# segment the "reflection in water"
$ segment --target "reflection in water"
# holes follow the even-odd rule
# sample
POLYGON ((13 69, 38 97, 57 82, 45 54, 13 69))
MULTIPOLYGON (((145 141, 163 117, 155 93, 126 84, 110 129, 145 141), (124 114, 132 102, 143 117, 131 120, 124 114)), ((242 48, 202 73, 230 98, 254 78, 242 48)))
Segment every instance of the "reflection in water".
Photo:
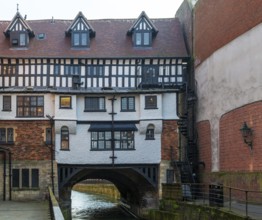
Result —
POLYGON ((119 208, 117 203, 109 198, 104 196, 84 193, 75 191, 72 190, 71 198, 72 200, 72 219, 75 220, 98 220, 96 219, 103 220, 130 220, 135 218, 130 217, 119 208))

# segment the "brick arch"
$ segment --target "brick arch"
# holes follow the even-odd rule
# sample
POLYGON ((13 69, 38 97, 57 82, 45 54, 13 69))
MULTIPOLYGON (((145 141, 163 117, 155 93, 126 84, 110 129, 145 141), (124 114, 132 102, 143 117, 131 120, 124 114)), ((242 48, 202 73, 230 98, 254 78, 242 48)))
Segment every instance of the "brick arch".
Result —
POLYGON ((233 110, 223 115, 220 120, 219 131, 220 162, 220 171, 257 171, 262 169, 262 164, 261 160, 262 156, 262 113, 262 101, 252 103, 248 104, 233 110), (240 130, 240 129, 245 121, 254 131, 253 150, 250 149, 243 141, 240 130))

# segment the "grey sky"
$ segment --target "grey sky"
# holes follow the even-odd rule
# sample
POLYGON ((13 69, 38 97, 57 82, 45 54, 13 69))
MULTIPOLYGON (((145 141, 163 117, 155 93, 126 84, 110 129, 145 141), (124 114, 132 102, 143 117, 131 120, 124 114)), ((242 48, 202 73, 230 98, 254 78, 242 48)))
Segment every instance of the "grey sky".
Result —
POLYGON ((2 4, 1 3, 0 12, 0 20, 11 20, 15 14, 17 10, 17 4, 19 4, 19 11, 22 16, 27 15, 27 19, 31 20, 46 19, 51 19, 53 15, 54 19, 74 19, 78 12, 82 11, 87 18, 88 19, 120 18, 137 18, 143 10, 151 18, 161 18, 174 17, 175 14, 178 8, 183 1, 184 0, 41 0, 43 1, 35 0, 9 0, 2 4))

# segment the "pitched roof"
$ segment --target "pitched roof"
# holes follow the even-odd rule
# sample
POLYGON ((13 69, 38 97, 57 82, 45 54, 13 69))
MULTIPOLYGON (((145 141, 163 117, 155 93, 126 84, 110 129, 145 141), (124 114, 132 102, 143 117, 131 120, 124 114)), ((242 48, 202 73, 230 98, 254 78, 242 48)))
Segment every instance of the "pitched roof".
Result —
MULTIPOLYGON (((127 58, 136 57, 188 57, 179 20, 176 18, 170 18, 166 19, 151 19, 151 21, 158 29, 158 35, 153 41, 152 48, 135 48, 132 44, 132 37, 126 35, 127 32, 137 19, 114 19, 92 20, 88 20, 88 22, 96 32, 96 36, 90 40, 90 48, 84 49, 75 49, 71 48, 71 38, 65 36, 65 32, 68 28, 72 24, 73 20, 54 20, 53 22, 50 20, 27 20, 27 23, 36 34, 45 33, 45 38, 41 40, 37 39, 37 37, 30 39, 28 48, 18 49, 10 48, 10 43, 8 38, 6 38, 4 34, 0 34, 0 57, 29 58, 69 58, 73 57, 84 58, 118 58, 123 57, 127 58)), ((8 28, 10 21, 0 21, 0 33, 2 33, 8 28)))
POLYGON ((28 32, 30 37, 34 37, 34 33, 30 26, 28 24, 23 18, 19 12, 18 11, 12 20, 9 24, 4 31, 5 36, 8 37, 9 37, 10 31, 12 31, 12 29, 15 29, 15 25, 18 23, 20 23, 22 25, 23 29, 27 31, 28 32))
POLYGON ((67 29, 66 31, 66 35, 70 36, 72 31, 79 21, 80 20, 85 26, 85 27, 89 29, 90 35, 92 37, 96 36, 95 35, 95 31, 91 25, 89 23, 86 18, 83 14, 82 12, 79 12, 77 16, 75 18, 71 24, 67 29))
POLYGON ((154 35, 156 35, 158 31, 156 27, 151 21, 144 11, 143 11, 138 18, 134 23, 129 29, 127 33, 129 35, 131 35, 133 31, 137 26, 141 20, 141 19, 145 19, 146 21, 151 27, 154 35))

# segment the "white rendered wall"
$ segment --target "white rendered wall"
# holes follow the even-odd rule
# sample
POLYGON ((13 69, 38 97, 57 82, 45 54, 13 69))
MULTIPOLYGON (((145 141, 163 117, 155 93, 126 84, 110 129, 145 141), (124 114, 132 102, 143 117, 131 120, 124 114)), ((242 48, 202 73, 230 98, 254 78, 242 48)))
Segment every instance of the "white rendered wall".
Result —
POLYGON ((197 121, 209 120, 211 125, 212 166, 212 171, 219 171, 219 121, 222 115, 233 109, 240 107, 246 104, 254 102, 262 99, 262 76, 261 72, 262 68, 262 46, 261 42, 262 30, 262 23, 244 34, 235 39, 214 53, 200 65, 196 69, 197 92, 198 96, 197 121))

